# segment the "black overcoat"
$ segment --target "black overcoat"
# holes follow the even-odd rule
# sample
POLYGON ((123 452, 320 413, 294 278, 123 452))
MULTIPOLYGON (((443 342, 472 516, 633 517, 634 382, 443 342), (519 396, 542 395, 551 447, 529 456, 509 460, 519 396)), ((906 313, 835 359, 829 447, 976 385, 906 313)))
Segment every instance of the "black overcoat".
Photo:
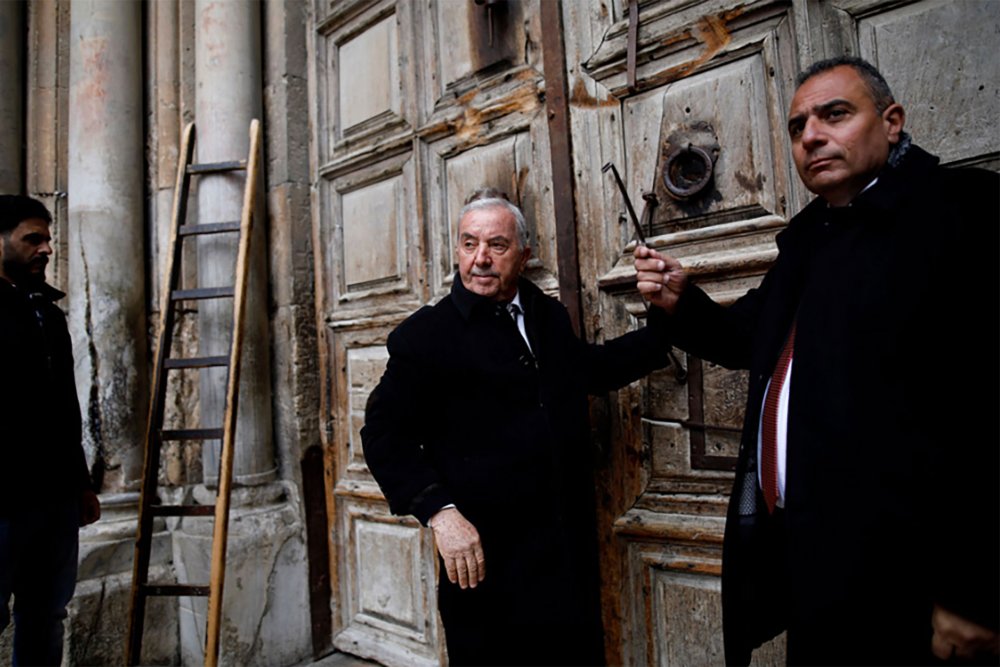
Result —
MULTIPOLYGON (((531 351, 527 348, 508 313, 492 302, 467 291, 456 274, 451 294, 435 305, 421 308, 388 336, 389 362, 369 401, 362 436, 367 464, 396 514, 414 514, 423 524, 441 507, 452 502, 481 534, 487 565, 487 578, 476 594, 490 598, 482 604, 527 626, 586 625, 599 618, 593 507, 593 484, 587 396, 619 388, 668 363, 668 348, 663 345, 665 331, 654 324, 599 345, 585 343, 574 335, 565 308, 524 278, 518 285, 531 351)), ((464 595, 442 577, 439 601, 448 634, 462 618, 464 595)), ((592 636, 574 638, 580 643, 595 642, 592 636)), ((522 637, 505 637, 509 645, 522 637)))
POLYGON ((64 314, 54 302, 65 294, 43 283, 27 291, 0 278, 0 350, 3 370, 0 376, 0 517, 11 517, 26 509, 34 510, 78 502, 83 490, 92 487, 82 446, 81 415, 76 393, 71 343, 64 314))
POLYGON ((913 145, 898 168, 884 168, 876 184, 843 209, 832 209, 815 199, 778 236, 779 257, 760 285, 726 309, 695 288, 685 291, 669 324, 671 341, 697 355, 729 367, 751 370, 746 417, 726 529, 723 565, 724 626, 727 662, 746 664, 754 647, 789 627, 789 659, 842 664, 920 663, 929 659, 931 605, 936 602, 995 629, 999 602, 998 509, 998 263, 998 177, 992 171, 939 168, 937 159, 913 145), (789 401, 785 536, 777 561, 757 478, 757 439, 763 393, 793 319, 796 331, 789 401))

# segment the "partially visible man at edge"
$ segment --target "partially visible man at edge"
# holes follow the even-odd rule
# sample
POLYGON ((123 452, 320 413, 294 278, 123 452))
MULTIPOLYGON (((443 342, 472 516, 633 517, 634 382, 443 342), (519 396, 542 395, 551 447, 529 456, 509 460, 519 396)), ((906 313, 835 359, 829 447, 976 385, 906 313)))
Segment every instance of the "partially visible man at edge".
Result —
POLYGON ((604 663, 601 625, 587 396, 621 387, 668 363, 656 322, 601 345, 585 343, 574 335, 565 308, 521 275, 531 254, 523 214, 500 192, 486 188, 472 194, 460 214, 457 253, 459 268, 448 297, 415 313, 388 336, 388 368, 370 398, 362 435, 366 460, 395 514, 411 514, 432 529, 443 564, 437 595, 451 665, 588 665, 604 663))
POLYGON ((926 664, 937 660, 997 662, 1000 598, 998 459, 998 271, 1000 180, 995 173, 973 169, 944 169, 903 132, 905 115, 879 71, 863 60, 846 57, 816 63, 800 75, 787 122, 794 160, 805 186, 818 195, 776 238, 780 256, 759 285, 726 309, 689 282, 678 260, 651 249, 635 249, 639 292, 670 315, 667 342, 730 368, 751 369, 746 418, 726 527, 723 563, 723 612, 727 663, 748 664, 753 649, 787 628, 788 664, 926 664))
POLYGON ((62 661, 63 621, 77 582, 78 528, 100 519, 100 503, 92 488, 81 442, 81 420, 74 379, 70 337, 62 311, 53 302, 65 295, 45 283, 45 269, 52 251, 50 231, 51 215, 41 202, 21 195, 0 195, 0 354, 3 358, 3 373, 0 377, 0 466, 0 632, 10 621, 8 606, 12 594, 14 599, 14 665, 58 665, 62 661))

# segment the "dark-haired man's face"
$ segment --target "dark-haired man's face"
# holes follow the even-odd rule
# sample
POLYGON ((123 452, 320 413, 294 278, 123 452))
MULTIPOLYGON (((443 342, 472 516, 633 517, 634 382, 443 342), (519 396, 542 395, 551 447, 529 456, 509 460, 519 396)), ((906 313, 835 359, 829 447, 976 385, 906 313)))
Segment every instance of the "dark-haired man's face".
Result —
POLYGON ((805 81, 794 94, 789 114, 788 127, 794 160, 801 179, 809 190, 821 196, 832 206, 845 206, 876 177, 886 163, 891 145, 899 141, 905 117, 901 105, 893 104, 880 114, 869 90, 855 68, 844 65, 822 72, 805 81))
POLYGON ((46 221, 38 218, 31 218, 21 222, 14 229, 7 233, 0 234, 0 258, 2 262, 0 276, 16 284, 44 283, 46 266, 52 253, 49 225, 46 221))

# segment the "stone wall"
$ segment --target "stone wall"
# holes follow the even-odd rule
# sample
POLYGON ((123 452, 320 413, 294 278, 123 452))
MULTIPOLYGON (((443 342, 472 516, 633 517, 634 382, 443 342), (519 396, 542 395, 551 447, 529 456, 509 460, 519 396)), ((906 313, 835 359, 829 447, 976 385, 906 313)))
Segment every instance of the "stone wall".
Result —
MULTIPOLYGON (((142 44, 141 71, 134 84, 111 77, 90 90, 72 83, 101 74, 98 66, 110 51, 97 48, 86 63, 71 35, 81 26, 90 27, 113 1, 37 0, 20 14, 5 12, 28 37, 21 46, 27 124, 15 132, 27 147, 23 165, 1 157, 3 173, 26 173, 24 188, 42 199, 55 214, 56 255, 49 271, 50 282, 64 289, 85 283, 80 262, 70 261, 86 233, 92 247, 117 248, 115 221, 87 218, 85 227, 71 225, 75 204, 86 199, 69 177, 73 157, 93 175, 127 158, 136 161, 142 205, 128 220, 142 230, 123 253, 139 268, 117 269, 126 262, 104 256, 101 302, 144 302, 142 317, 125 317, 130 328, 121 340, 87 327, 85 317, 73 333, 81 360, 130 348, 140 352, 131 372, 142 381, 128 392, 142 406, 98 411, 114 432, 145 432, 146 398, 159 313, 158 304, 171 215, 180 133, 189 120, 208 131, 211 115, 221 113, 222 123, 211 136, 202 136, 200 161, 222 158, 208 155, 211 139, 231 126, 244 138, 251 115, 264 121, 264 155, 255 240, 261 260, 256 269, 257 295, 249 331, 257 331, 243 375, 262 374, 240 400, 265 418, 242 419, 238 431, 253 440, 242 484, 235 489, 230 520, 220 663, 235 665, 287 665, 300 663, 313 653, 309 568, 301 469, 302 452, 319 444, 319 388, 316 356, 306 45, 310 4, 291 0, 262 3, 217 3, 162 0, 147 4, 141 19, 124 24, 105 38, 142 44), (74 113, 120 92, 116 87, 140 85, 145 135, 135 146, 123 146, 113 118, 104 118, 104 136, 69 131, 74 113), (245 121, 224 108, 237 94, 248 101, 245 121), (209 71, 228 57, 236 68, 250 66, 256 71, 209 71), (105 142, 95 151, 83 152, 84 139, 105 142)), ((103 519, 81 531, 78 586, 66 623, 64 665, 122 664, 125 648, 138 498, 129 451, 140 446, 141 435, 115 445, 112 467, 98 465, 103 519)), ((147 605, 142 664, 202 664, 206 599, 154 598, 147 605)), ((212 518, 171 518, 156 523, 150 581, 207 583, 211 549, 212 518)), ((162 458, 159 494, 164 503, 214 503, 215 459, 196 442, 166 445, 162 458)), ((205 426, 204 393, 196 370, 170 376, 166 416, 168 428, 205 426)), ((205 309, 187 303, 177 318, 173 356, 195 356, 203 344, 205 309)), ((95 416, 88 400, 121 380, 87 372, 77 378, 85 421, 95 416)), ((192 288, 198 279, 197 253, 192 243, 181 283, 192 288)), ((187 222, 210 222, 194 186, 187 222)), ((91 296, 76 289, 65 306, 84 314, 91 296)), ((0 664, 10 664, 11 628, 0 635, 0 664)), ((228 159, 245 158, 246 144, 223 144, 228 159)), ((104 455, 97 443, 88 441, 87 459, 93 463, 104 455)), ((96 203, 118 204, 109 192, 96 203)), ((111 182, 98 179, 90 195, 111 182)))

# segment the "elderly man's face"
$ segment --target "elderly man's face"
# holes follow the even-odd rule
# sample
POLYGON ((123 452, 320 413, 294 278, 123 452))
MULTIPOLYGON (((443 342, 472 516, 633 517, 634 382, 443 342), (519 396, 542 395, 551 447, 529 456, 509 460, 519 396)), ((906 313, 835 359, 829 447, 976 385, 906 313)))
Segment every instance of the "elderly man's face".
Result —
POLYGON ((460 277, 465 288, 472 292, 497 301, 511 300, 517 291, 517 280, 530 256, 530 247, 522 248, 517 235, 516 222, 513 214, 501 205, 487 208, 470 210, 460 221, 457 251, 460 277))
POLYGON ((839 66, 810 78, 799 87, 793 98, 789 114, 788 127, 794 158, 799 175, 808 189, 822 197, 832 206, 845 206, 874 179, 886 162, 891 145, 898 142, 903 127, 904 115, 901 105, 893 104, 880 114, 865 83, 852 66, 839 66))
POLYGON ((52 253, 50 232, 48 223, 43 219, 32 218, 23 221, 8 233, 0 235, 0 257, 2 257, 2 275, 14 283, 30 282, 43 282, 47 264, 52 253))

